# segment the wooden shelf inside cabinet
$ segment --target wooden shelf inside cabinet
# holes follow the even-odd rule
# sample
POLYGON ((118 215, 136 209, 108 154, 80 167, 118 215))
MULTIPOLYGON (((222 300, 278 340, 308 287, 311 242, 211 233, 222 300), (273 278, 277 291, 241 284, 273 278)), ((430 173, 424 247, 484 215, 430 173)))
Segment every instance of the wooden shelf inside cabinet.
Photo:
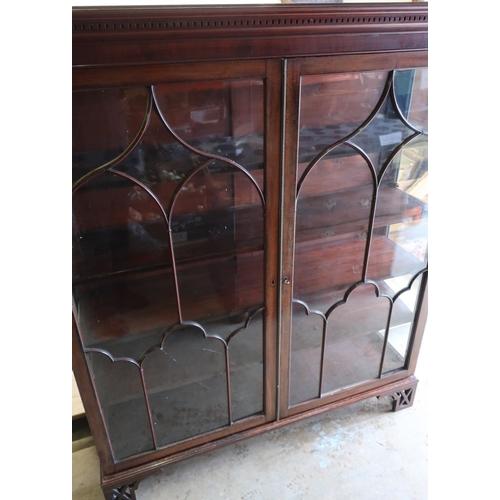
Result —
MULTIPOLYGON (((166 269, 142 274, 126 281, 119 286, 105 287, 99 282, 83 291, 78 288, 77 295, 79 300, 78 313, 82 313, 82 321, 93 342, 104 339, 154 328, 166 328, 178 321, 176 303, 172 299, 175 295, 174 283, 171 270, 166 269), (94 320, 89 323, 85 322, 83 311, 94 310, 94 320)), ((221 259, 206 265, 178 270, 181 280, 181 298, 184 318, 194 321, 204 318, 234 317, 236 321, 250 309, 255 310, 262 306, 263 288, 263 252, 255 252, 240 259, 230 258, 225 260, 221 259), (237 283, 233 277, 233 273, 237 273, 237 283)))
MULTIPOLYGON (((339 190, 313 196, 301 196, 298 202, 297 237, 297 243, 353 233, 366 233, 368 226, 368 219, 372 205, 373 188, 368 186, 356 189, 339 190)), ((412 219, 419 219, 425 216, 427 210, 425 204, 397 188, 382 186, 378 193, 377 211, 374 228, 380 228, 412 219)))
MULTIPOLYGON (((299 297, 306 297, 312 293, 317 293, 321 290, 337 290, 353 284, 361 280, 363 265, 362 259, 366 246, 366 239, 354 235, 349 238, 341 239, 327 238, 317 241, 304 243, 297 245, 295 257, 295 272, 296 292, 299 297)), ((397 245, 387 237, 374 235, 371 250, 372 262, 369 268, 369 275, 372 279, 381 280, 403 275, 416 273, 423 268, 423 262, 397 245)))
MULTIPOLYGON (((171 250, 172 246, 175 254, 176 264, 180 270, 203 264, 207 265, 211 262, 221 261, 258 252, 263 250, 263 232, 262 209, 254 205, 236 207, 218 211, 214 210, 202 218, 193 213, 184 224, 173 224, 178 227, 172 234, 172 244, 169 239, 165 221, 142 222, 136 226, 132 223, 132 227, 143 233, 143 245, 139 245, 130 237, 131 227, 126 225, 112 227, 113 249, 104 248, 113 253, 113 264, 107 252, 95 256, 90 263, 83 253, 74 255, 74 283, 78 284, 99 282, 103 284, 110 280, 134 280, 143 273, 164 272, 172 267, 171 250), (245 234, 240 238, 241 229, 245 227, 245 234)), ((104 245, 112 238, 99 232, 82 235, 85 240, 84 244, 104 245)), ((82 247, 82 240, 77 243, 82 247)))

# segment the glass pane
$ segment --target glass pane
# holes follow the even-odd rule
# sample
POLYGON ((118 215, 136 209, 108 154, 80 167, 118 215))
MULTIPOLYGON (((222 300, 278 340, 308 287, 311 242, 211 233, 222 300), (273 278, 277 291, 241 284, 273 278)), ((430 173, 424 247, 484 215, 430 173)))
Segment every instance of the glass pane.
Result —
POLYGON ((320 378, 321 350, 324 328, 324 319, 320 314, 314 313, 307 314, 307 309, 302 305, 297 303, 293 303, 292 316, 292 326, 293 324, 290 382, 290 403, 293 405, 310 399, 317 398, 319 394, 320 378))
POLYGON ((264 411, 263 389, 264 383, 264 356, 262 331, 264 318, 263 311, 258 311, 252 317, 246 328, 233 335, 229 341, 229 353, 231 384, 232 418, 235 421, 264 411))
POLYGON ((372 279, 395 277, 407 275, 412 276, 427 266, 428 176, 427 164, 428 152, 427 140, 426 136, 420 136, 401 149, 392 161, 383 176, 379 191, 375 221, 374 249, 370 254, 370 258, 368 266, 368 276, 372 279), (390 259, 380 259, 380 252, 389 253, 390 259))
POLYGON ((299 163, 309 162, 325 148, 345 139, 366 121, 382 96, 389 72, 383 71, 373 72, 332 74, 302 76, 301 80, 300 101, 299 154, 299 163))
POLYGON ((152 434, 146 406, 146 402, 142 386, 139 368, 132 363, 125 361, 117 361, 113 362, 105 355, 93 352, 88 354, 88 359, 90 364, 97 393, 112 445, 115 458, 119 459, 149 450, 154 449, 152 434))
POLYGON ((376 116, 367 126, 352 138, 352 142, 362 149, 365 153, 369 154, 370 158, 377 173, 381 171, 396 149, 404 140, 409 138, 415 131, 407 127, 397 114, 390 96, 388 95, 385 99, 376 116))
POLYGON ((173 131, 181 139, 200 152, 224 157, 233 160, 249 170, 262 168, 264 159, 264 114, 263 110, 264 88, 262 80, 240 81, 194 82, 154 86, 160 109, 173 131))
MULTIPOLYGON (((147 116, 148 89, 134 89, 91 92, 74 99, 74 121, 82 132, 75 142, 76 157, 75 176, 92 171, 127 148, 141 127, 147 125, 135 148, 110 171, 96 170, 77 187, 73 200, 73 291, 76 317, 85 347, 99 350, 105 369, 96 368, 95 383, 107 385, 102 397, 113 393, 113 384, 122 384, 125 392, 131 374, 119 377, 103 375, 125 370, 119 358, 129 358, 131 373, 136 369, 132 361, 141 362, 158 447, 230 424, 230 409, 233 421, 263 412, 264 204, 263 189, 264 135, 264 96, 262 79, 162 85, 154 89, 163 118, 154 106, 147 116), (95 127, 85 116, 89 105, 94 122, 101 120, 95 127), (206 154, 223 157, 214 160, 206 154), (227 341, 230 347, 226 364, 227 341)), ((120 440, 127 430, 115 430, 124 416, 112 401, 106 419, 113 447, 124 457, 152 446, 150 429, 142 441, 122 450, 120 440)), ((139 376, 139 390, 131 395, 126 411, 131 426, 150 422, 139 376)))
POLYGON ((73 282, 74 298, 80 330, 85 345, 107 349, 113 356, 127 356, 138 359, 144 351, 159 340, 162 330, 178 319, 175 304, 170 300, 175 293, 167 225, 159 207, 147 192, 130 181, 106 172, 100 175, 110 178, 108 189, 103 190, 98 178, 91 179, 73 196, 73 282))
POLYGON ((421 276, 419 276, 413 281, 410 289, 406 290, 406 285, 412 276, 405 276, 386 280, 386 284, 393 290, 394 294, 398 294, 395 300, 388 337, 388 342, 383 365, 383 373, 384 373, 404 367, 408 350, 413 322, 418 296, 420 290, 421 276))
POLYGON ((202 322, 210 333, 221 334, 221 328, 226 328, 229 333, 240 323, 247 312, 263 305, 264 268, 263 241, 264 216, 262 203, 256 187, 246 174, 224 163, 216 161, 200 170, 191 178, 186 190, 181 190, 171 212, 171 222, 174 233, 174 254, 178 264, 177 271, 180 301, 184 317, 202 322))
POLYGON ((297 202, 296 221, 296 243, 294 289, 294 297, 309 301, 311 293, 316 294, 323 290, 328 291, 341 289, 360 280, 363 272, 367 235, 374 191, 374 180, 366 161, 361 155, 349 156, 341 156, 351 150, 346 146, 341 146, 335 149, 335 154, 327 155, 311 169, 303 174, 301 188, 297 202))
POLYGON ((147 186, 161 201, 167 211, 173 194, 180 183, 184 180, 194 168, 202 164, 205 158, 198 154, 192 152, 179 142, 167 129, 156 109, 152 110, 148 126, 137 147, 115 168, 133 177, 147 186))
POLYGON ((162 349, 158 349, 148 355, 143 364, 145 378, 158 445, 162 446, 229 424, 228 411, 225 351, 223 343, 219 339, 206 338, 200 329, 193 327, 186 327, 169 333, 162 345, 162 349))
POLYGON ((110 89, 91 91, 74 92, 72 101, 73 111, 72 117, 73 155, 73 183, 92 170, 105 164, 119 156, 133 141, 140 129, 147 110, 148 92, 146 88, 135 88, 131 89, 110 89))
POLYGON ((427 131, 428 121, 428 68, 417 68, 409 70, 399 70, 395 72, 394 82, 395 90, 395 94, 398 106, 406 119, 411 125, 420 130, 427 131))
POLYGON ((323 394, 348 386, 378 377, 383 346, 383 336, 378 332, 387 326, 390 304, 388 297, 377 297, 375 287, 370 284, 360 286, 347 296, 347 301, 334 309, 328 319, 327 338, 325 356, 323 394))

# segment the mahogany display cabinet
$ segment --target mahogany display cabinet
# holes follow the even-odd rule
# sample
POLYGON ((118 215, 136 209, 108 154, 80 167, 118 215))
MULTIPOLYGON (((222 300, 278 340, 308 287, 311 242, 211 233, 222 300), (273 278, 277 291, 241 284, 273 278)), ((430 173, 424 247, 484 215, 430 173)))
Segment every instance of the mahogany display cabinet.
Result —
POLYGON ((417 384, 414 374, 426 318, 427 252, 427 3, 383 4, 312 4, 239 7, 73 8, 73 369, 101 463, 101 484, 106 499, 135 499, 139 481, 177 461, 327 411, 368 398, 390 397, 395 411, 412 405, 417 384))

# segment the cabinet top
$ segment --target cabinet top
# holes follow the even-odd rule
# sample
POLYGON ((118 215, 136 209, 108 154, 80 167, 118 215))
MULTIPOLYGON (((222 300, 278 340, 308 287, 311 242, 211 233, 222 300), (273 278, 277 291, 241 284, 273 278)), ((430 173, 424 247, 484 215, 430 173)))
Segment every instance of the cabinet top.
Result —
POLYGON ((249 59, 343 54, 358 52, 377 52, 427 49, 428 3, 404 3, 350 4, 298 4, 231 6, 107 7, 74 7, 72 19, 73 47, 73 65, 78 67, 87 66, 112 66, 217 60, 249 59))

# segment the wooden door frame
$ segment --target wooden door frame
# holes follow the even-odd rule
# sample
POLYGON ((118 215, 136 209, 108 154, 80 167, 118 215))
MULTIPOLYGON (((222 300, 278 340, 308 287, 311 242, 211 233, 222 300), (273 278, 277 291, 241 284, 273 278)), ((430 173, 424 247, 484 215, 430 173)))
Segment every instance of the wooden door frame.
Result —
POLYGON ((184 82, 221 80, 262 79, 264 83, 265 114, 264 118, 265 136, 264 196, 266 201, 265 212, 265 231, 264 288, 266 309, 264 315, 264 414, 246 418, 227 427, 185 440, 173 445, 119 460, 114 458, 111 445, 88 363, 83 352, 83 343, 78 328, 77 316, 73 315, 74 327, 73 353, 74 359, 73 369, 92 432, 96 436, 100 436, 97 448, 105 477, 133 467, 138 467, 152 460, 160 460, 171 455, 179 455, 194 447, 201 447, 209 443, 272 421, 276 419, 277 338, 278 294, 278 275, 279 259, 278 255, 279 193, 280 186, 279 169, 281 151, 275 146, 281 142, 281 60, 238 61, 228 66, 226 62, 215 62, 184 64, 154 65, 138 67, 106 68, 73 68, 73 91, 82 91, 109 88, 118 88, 184 82))
POLYGON ((285 67, 285 84, 286 88, 284 118, 284 142, 289 145, 284 152, 282 170, 283 193, 282 210, 282 256, 281 267, 282 305, 279 339, 279 348, 280 358, 278 418, 285 418, 329 404, 384 385, 388 383, 404 379, 413 375, 426 317, 427 308, 426 277, 420 291, 418 306, 415 316, 415 332, 412 337, 411 344, 416 353, 411 350, 405 369, 380 379, 368 381, 351 388, 338 390, 333 394, 294 405, 289 405, 290 393, 290 378, 292 323, 292 309, 294 274, 295 226, 297 179, 300 94, 300 82, 302 76, 336 73, 405 69, 427 66, 428 55, 427 51, 406 52, 298 58, 287 61, 285 67))

